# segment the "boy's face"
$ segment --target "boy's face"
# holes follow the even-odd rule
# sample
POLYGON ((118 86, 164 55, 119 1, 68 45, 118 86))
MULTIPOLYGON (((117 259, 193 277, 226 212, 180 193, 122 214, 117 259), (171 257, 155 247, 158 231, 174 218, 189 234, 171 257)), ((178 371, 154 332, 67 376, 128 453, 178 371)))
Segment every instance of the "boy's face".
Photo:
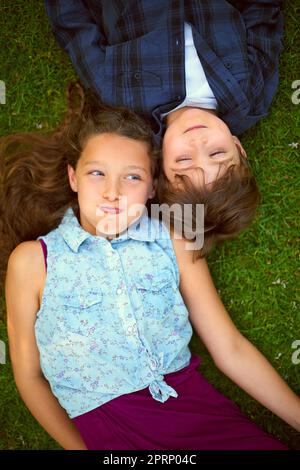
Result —
POLYGON ((184 175, 189 177, 192 183, 196 186, 210 183, 214 181, 225 173, 229 166, 240 163, 239 150, 245 155, 245 153, 238 139, 232 135, 229 129, 225 123, 215 115, 214 111, 198 108, 182 108, 168 115, 167 126, 163 141, 163 166, 165 174, 170 183, 175 183, 176 179, 176 175, 184 175))

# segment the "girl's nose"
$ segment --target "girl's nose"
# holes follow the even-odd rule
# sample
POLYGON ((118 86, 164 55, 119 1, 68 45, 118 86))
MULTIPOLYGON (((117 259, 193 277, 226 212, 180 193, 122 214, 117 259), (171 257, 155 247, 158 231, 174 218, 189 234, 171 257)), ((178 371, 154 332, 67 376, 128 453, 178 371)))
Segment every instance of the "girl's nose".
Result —
POLYGON ((119 186, 118 182, 114 182, 110 180, 110 181, 107 182, 107 184, 103 193, 103 197, 108 200, 111 201, 117 200, 120 199, 120 193, 119 186))

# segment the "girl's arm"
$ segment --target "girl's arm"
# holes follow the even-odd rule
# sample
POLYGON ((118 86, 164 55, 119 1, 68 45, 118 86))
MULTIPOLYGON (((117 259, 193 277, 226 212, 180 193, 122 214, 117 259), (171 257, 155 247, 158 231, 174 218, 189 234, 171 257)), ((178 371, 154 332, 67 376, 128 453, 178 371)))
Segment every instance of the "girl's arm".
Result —
POLYGON ((192 262, 192 251, 185 250, 186 240, 182 239, 173 241, 180 271, 180 289, 189 312, 189 318, 195 330, 209 351, 217 367, 251 396, 261 403, 300 432, 300 400, 297 396, 288 386, 267 360, 237 329, 231 320, 220 299, 214 286, 206 261, 202 259, 192 262))
POLYGON ((5 286, 6 296, 10 353, 16 385, 25 403, 33 415, 47 432, 65 449, 87 450, 78 431, 72 421, 56 399, 51 390, 48 382, 43 376, 40 366, 39 357, 34 330, 36 315, 39 308, 39 293, 45 274, 45 267, 40 242, 35 241, 21 243, 13 252, 9 259, 5 286))

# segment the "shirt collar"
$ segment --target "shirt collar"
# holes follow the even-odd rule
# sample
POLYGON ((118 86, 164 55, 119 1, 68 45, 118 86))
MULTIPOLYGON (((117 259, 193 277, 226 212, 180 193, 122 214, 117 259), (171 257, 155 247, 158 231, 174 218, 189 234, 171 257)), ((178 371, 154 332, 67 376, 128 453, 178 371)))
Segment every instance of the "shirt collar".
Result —
POLYGON ((159 231, 159 220, 149 218, 146 212, 135 222, 129 227, 127 231, 110 241, 108 241, 105 237, 95 236, 91 234, 82 228, 72 208, 68 208, 58 228, 63 238, 73 252, 78 252, 80 246, 86 239, 96 239, 105 244, 109 243, 114 244, 130 239, 147 242, 154 242, 159 231))

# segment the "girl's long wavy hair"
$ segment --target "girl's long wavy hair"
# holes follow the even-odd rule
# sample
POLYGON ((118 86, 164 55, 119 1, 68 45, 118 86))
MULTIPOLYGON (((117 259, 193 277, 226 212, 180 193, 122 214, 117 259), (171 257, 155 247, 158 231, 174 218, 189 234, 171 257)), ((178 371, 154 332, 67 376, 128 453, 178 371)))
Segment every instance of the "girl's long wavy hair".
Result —
POLYGON ((151 130, 136 114, 129 110, 121 108, 113 108, 103 105, 92 92, 84 92, 79 83, 69 85, 67 92, 68 110, 61 126, 49 134, 33 133, 21 133, 5 137, 0 139, 0 280, 3 285, 8 259, 10 254, 19 243, 29 240, 34 240, 39 236, 44 235, 58 226, 67 208, 72 206, 78 216, 77 194, 71 190, 68 178, 67 167, 68 163, 75 169, 83 149, 87 141, 91 136, 110 132, 146 143, 152 160, 153 177, 157 176, 157 164, 159 156, 151 130))

